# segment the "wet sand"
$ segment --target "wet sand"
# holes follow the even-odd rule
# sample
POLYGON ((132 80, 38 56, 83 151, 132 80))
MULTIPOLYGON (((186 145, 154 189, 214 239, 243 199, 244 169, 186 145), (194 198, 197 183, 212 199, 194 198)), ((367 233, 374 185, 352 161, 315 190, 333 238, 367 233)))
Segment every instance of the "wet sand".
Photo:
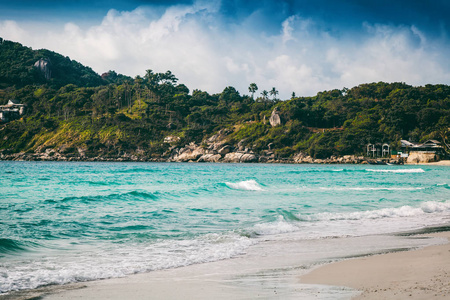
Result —
MULTIPOLYGON (((394 236, 380 236, 294 241, 276 241, 264 242, 254 246, 245 255, 232 259, 140 274, 119 278, 49 287, 13 293, 9 295, 0 296, 0 299, 38 299, 42 300, 71 299, 167 299, 171 300, 186 299, 324 299, 350 299, 355 296, 364 299, 447 299, 450 294, 450 244, 426 247, 422 249, 377 255, 334 263, 322 266, 307 274, 317 262, 318 252, 323 252, 320 256, 323 262, 332 261, 336 258, 351 255, 348 251, 364 244, 363 248, 353 254, 365 253, 375 245, 383 244, 394 251, 388 244, 397 245, 398 241, 394 236)), ((428 240, 425 236, 440 237, 434 245, 440 244, 450 237, 450 232, 405 237, 416 241, 419 245, 428 240)))
MULTIPOLYGON (((323 266, 301 277, 300 282, 304 283, 340 286, 344 286, 356 289, 363 293, 353 298, 356 299, 450 299, 450 244, 431 246, 423 249, 372 256, 364 258, 347 260, 323 266)), ((450 231, 431 235, 450 239, 450 231)))

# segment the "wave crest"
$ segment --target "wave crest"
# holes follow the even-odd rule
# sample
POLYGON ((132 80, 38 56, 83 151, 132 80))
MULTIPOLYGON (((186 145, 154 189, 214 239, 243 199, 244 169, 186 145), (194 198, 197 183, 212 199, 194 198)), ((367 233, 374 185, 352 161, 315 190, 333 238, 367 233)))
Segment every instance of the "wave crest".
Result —
POLYGON ((386 208, 378 210, 346 213, 321 213, 311 216, 306 217, 304 216, 300 216, 300 219, 307 221, 324 221, 347 220, 376 219, 386 218, 403 217, 411 217, 431 213, 437 213, 449 211, 450 213, 450 201, 444 202, 440 202, 430 201, 424 203, 419 207, 404 206, 397 208, 386 208))
POLYGON ((254 180, 248 180, 246 181, 242 181, 235 183, 227 182, 225 183, 229 188, 239 190, 258 191, 263 191, 263 188, 254 180))
POLYGON ((283 216, 278 216, 278 218, 276 222, 267 223, 263 223, 254 225, 254 230, 256 234, 261 235, 270 235, 286 233, 298 231, 299 227, 289 222, 287 222, 283 216))
POLYGON ((423 173, 426 171, 421 168, 417 168, 415 169, 366 169, 366 171, 370 172, 374 172, 391 173, 423 173))

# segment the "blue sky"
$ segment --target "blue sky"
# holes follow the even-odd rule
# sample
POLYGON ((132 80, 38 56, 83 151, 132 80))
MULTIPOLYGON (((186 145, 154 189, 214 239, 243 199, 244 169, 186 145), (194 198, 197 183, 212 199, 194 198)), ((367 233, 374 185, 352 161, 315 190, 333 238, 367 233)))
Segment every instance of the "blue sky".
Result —
POLYGON ((275 87, 280 91, 281 98, 289 98, 293 91, 298 95, 313 95, 322 90, 355 86, 361 83, 381 81, 400 81, 415 85, 434 83, 450 84, 450 0, 380 0, 376 1, 368 0, 289 0, 281 1, 269 0, 229 1, 181 0, 166 1, 126 0, 98 1, 79 0, 9 1, 0 0, 0 37, 16 41, 33 48, 46 48, 60 53, 91 67, 98 73, 113 70, 130 76, 143 75, 147 68, 160 72, 170 70, 191 89, 198 88, 212 93, 221 92, 227 85, 235 86, 242 94, 248 94, 248 84, 256 82, 260 92, 275 87))

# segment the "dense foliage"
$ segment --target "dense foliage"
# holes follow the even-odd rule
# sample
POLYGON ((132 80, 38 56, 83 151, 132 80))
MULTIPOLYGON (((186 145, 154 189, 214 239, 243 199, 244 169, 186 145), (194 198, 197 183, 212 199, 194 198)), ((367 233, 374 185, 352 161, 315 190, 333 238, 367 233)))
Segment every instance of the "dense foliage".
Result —
POLYGON ((148 69, 144 77, 137 76, 133 79, 110 71, 100 76, 88 68, 48 50, 33 50, 12 42, 4 41, 0 47, 0 104, 5 104, 10 99, 16 99, 27 105, 27 112, 24 118, 0 126, 0 149, 8 149, 12 152, 43 150, 47 148, 54 148, 63 153, 76 153, 82 149, 89 156, 116 156, 125 152, 157 157, 163 156, 172 146, 182 146, 191 142, 201 143, 221 129, 228 128, 231 133, 228 142, 235 145, 239 143, 257 153, 261 153, 271 147, 279 156, 288 157, 301 150, 318 159, 335 155, 362 154, 367 143, 386 142, 397 148, 400 138, 421 141, 432 138, 447 142, 450 123, 450 87, 446 85, 427 85, 423 87, 415 87, 402 83, 380 83, 363 84, 353 88, 320 92, 314 97, 293 97, 289 100, 283 101, 275 99, 278 93, 275 88, 260 93, 261 97, 254 97, 257 90, 256 83, 249 86, 250 96, 242 95, 233 87, 226 87, 222 93, 211 95, 205 91, 195 90, 191 92, 169 71, 160 74, 148 69), (50 58, 54 68, 52 79, 46 80, 33 66, 34 62, 41 57, 50 58), (272 127, 268 121, 274 108, 278 109, 282 122, 281 126, 272 127), (178 137, 168 142, 164 141, 167 136, 178 137))
POLYGON ((44 84, 57 88, 69 84, 74 84, 78 86, 96 86, 105 84, 105 81, 96 73, 92 69, 59 54, 45 49, 37 50, 22 46, 21 44, 0 39, 0 88, 10 87, 8 86, 22 87, 27 85, 44 84), (38 71, 33 65, 40 59, 47 59, 51 61, 52 67, 52 79, 46 80, 43 74, 38 71))

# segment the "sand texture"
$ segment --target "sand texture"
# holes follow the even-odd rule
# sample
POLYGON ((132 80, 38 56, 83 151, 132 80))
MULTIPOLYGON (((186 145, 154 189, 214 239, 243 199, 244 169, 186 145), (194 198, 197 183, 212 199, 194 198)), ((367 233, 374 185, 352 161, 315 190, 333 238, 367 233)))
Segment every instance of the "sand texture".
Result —
MULTIPOLYGON (((363 293, 353 299, 450 299, 450 244, 433 246, 418 250, 385 254, 343 261, 321 267, 300 278, 302 283, 310 283, 350 287, 359 290, 363 293)), ((450 231, 433 235, 450 238, 450 231)))
POLYGON ((427 165, 444 166, 450 166, 450 160, 440 160, 442 161, 434 162, 425 163, 421 163, 419 164, 427 165))
MULTIPOLYGON (((61 286, 48 286, 36 290, 16 292, 9 295, 0 296, 0 299, 39 299, 48 300, 63 299, 67 300, 84 299, 174 299, 213 299, 217 300, 240 299, 337 299, 344 300, 355 296, 364 299, 450 299, 450 244, 442 245, 450 236, 450 232, 431 234, 439 238, 435 245, 418 250, 398 252, 347 260, 322 266, 309 273, 311 263, 317 260, 317 252, 323 252, 322 261, 330 261, 329 257, 346 257, 349 245, 364 245, 363 253, 382 241, 387 248, 389 243, 398 244, 398 239, 387 236, 374 236, 333 239, 290 241, 272 241, 258 244, 248 250, 247 254, 232 259, 140 274, 120 278, 78 283, 61 286), (304 250, 317 249, 310 252, 304 250)), ((428 240, 424 235, 408 237, 421 244, 428 240)))

